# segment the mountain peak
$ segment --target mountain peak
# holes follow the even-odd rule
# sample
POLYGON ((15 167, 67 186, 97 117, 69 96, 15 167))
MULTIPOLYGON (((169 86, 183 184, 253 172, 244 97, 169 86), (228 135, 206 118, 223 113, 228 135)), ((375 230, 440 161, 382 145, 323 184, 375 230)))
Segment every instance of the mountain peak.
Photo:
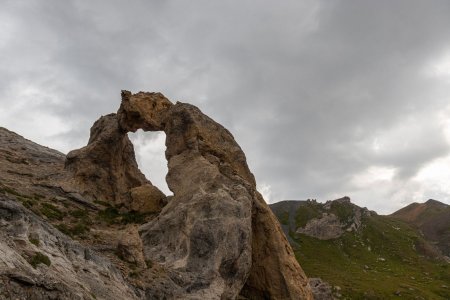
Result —
POLYGON ((431 199, 428 200, 424 203, 427 205, 432 205, 445 206, 443 207, 447 206, 448 206, 448 205, 437 200, 431 199))

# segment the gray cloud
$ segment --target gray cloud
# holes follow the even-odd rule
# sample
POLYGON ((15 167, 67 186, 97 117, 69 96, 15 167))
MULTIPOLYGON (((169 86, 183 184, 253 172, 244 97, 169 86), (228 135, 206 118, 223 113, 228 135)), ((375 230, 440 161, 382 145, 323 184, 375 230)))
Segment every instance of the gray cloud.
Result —
MULTIPOLYGON (((313 197, 324 200, 343 194, 351 195, 358 203, 384 211, 392 210, 408 200, 415 201, 428 195, 447 195, 442 191, 428 191, 424 183, 414 183, 420 193, 397 196, 396 190, 406 187, 423 168, 438 158, 449 155, 449 145, 442 123, 442 113, 448 104, 445 96, 450 91, 449 78, 429 76, 429 66, 450 51, 450 4, 446 1, 433 1, 433 5, 420 1, 284 1, 279 3, 246 1, 201 1, 89 1, 6 1, 0 13, 0 54, 3 59, 0 69, 0 124, 38 141, 65 151, 86 144, 90 126, 99 116, 117 110, 120 89, 160 91, 170 98, 192 103, 231 130, 245 151, 259 183, 270 187, 272 201, 313 197), (394 175, 381 193, 373 193, 374 185, 355 186, 354 179, 373 167, 393 169, 394 175)), ((145 157, 141 162, 147 162, 153 158, 145 157)), ((146 145, 140 136, 139 145, 146 145)))

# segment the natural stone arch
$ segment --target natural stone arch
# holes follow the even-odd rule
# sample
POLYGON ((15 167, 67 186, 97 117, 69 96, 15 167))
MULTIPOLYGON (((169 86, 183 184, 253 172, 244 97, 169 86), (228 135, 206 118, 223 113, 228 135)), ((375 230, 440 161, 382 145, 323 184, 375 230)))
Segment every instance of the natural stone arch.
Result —
MULTIPOLYGON (((132 93, 122 90, 122 102, 114 122, 115 132, 121 134, 139 129, 146 131, 164 131, 166 135, 166 156, 169 168, 167 183, 174 195, 156 218, 141 227, 139 231, 142 240, 145 259, 159 263, 166 271, 164 279, 147 282, 146 296, 150 299, 234 299, 240 294, 251 299, 312 299, 307 279, 294 257, 293 252, 272 212, 256 189, 255 180, 247 165, 245 155, 229 131, 202 113, 197 107, 184 103, 172 103, 160 93, 132 93)), ((81 182, 84 189, 84 194, 94 196, 98 190, 79 178, 80 173, 76 162, 87 156, 95 164, 94 154, 83 156, 82 151, 69 154, 66 167, 73 175, 72 182, 75 186, 81 182)), ((126 162, 127 166, 120 163, 117 168, 106 167, 107 171, 120 169, 124 175, 130 170, 135 173, 134 162, 122 158, 120 154, 100 162, 115 164, 115 160, 126 162)), ((129 183, 130 190, 138 188, 130 180, 123 185, 124 190, 129 183)), ((114 201, 128 201, 120 195, 113 195, 114 201)), ((144 186, 153 186, 147 181, 139 181, 144 186)), ((92 152, 95 147, 88 145, 85 150, 92 152)), ((110 176, 116 180, 123 177, 110 176)), ((119 139, 125 145, 128 141, 119 139)), ((125 149, 119 143, 119 149, 125 149)))

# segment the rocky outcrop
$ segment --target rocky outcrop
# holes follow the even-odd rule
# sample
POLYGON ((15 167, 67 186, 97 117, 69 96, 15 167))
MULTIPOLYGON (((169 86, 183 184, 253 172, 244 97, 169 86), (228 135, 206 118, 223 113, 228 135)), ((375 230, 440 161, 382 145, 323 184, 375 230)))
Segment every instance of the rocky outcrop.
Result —
POLYGON ((141 298, 137 290, 127 283, 118 270, 107 260, 99 256, 89 249, 72 240, 7 196, 0 194, 0 299, 7 299, 137 299, 141 298))
POLYGON ((298 228, 296 232, 317 238, 323 240, 334 239, 339 237, 345 232, 343 229, 343 225, 337 216, 333 214, 324 213, 321 218, 315 218, 311 220, 303 227, 298 228))
POLYGON ((205 115, 197 107, 183 103, 172 104, 160 94, 148 93, 132 94, 126 91, 122 93, 123 101, 118 113, 121 127, 133 131, 139 128, 146 130, 164 130, 166 137, 166 156, 169 168, 167 183, 174 195, 156 219, 141 227, 140 232, 143 242, 145 258, 159 263, 167 268, 170 279, 178 288, 174 298, 193 299, 235 299, 239 294, 254 299, 259 297, 273 299, 309 299, 311 295, 306 277, 297 262, 290 247, 273 215, 261 196, 256 190, 254 177, 248 168, 245 156, 229 131, 205 115))
POLYGON ((320 278, 310 278, 309 281, 313 293, 314 299, 315 300, 331 300, 335 299, 333 296, 333 289, 331 285, 320 278))
POLYGON ((151 184, 140 171, 137 165, 133 146, 127 135, 127 131, 120 127, 116 114, 109 114, 96 121, 92 127, 88 145, 80 149, 74 150, 67 154, 65 165, 65 169, 68 174, 68 179, 61 184, 66 191, 76 191, 86 198, 94 200, 105 201, 119 207, 124 205, 126 209, 131 209, 135 207, 140 208, 140 199, 132 198, 130 192, 131 189, 145 185, 152 187, 149 196, 154 197, 154 201, 159 201, 164 197, 163 193, 151 184))
POLYGON ((304 225, 295 227, 294 229, 297 234, 302 234, 324 240, 335 239, 340 237, 346 232, 358 231, 362 224, 362 216, 371 216, 371 212, 366 208, 361 208, 351 202, 349 196, 331 201, 327 201, 324 205, 314 200, 308 200, 301 205, 298 209, 304 212, 300 215, 305 215, 309 219, 299 220, 306 224, 304 225))

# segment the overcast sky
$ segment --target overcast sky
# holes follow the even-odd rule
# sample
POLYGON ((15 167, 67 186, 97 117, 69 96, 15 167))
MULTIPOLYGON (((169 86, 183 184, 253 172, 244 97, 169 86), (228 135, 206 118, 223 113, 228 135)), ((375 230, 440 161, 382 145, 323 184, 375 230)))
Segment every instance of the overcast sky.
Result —
MULTIPOLYGON (((120 90, 143 91, 160 91, 173 101, 189 102, 229 129, 244 150, 259 187, 268 202, 313 198, 323 201, 347 195, 357 204, 382 213, 389 213, 411 202, 423 202, 431 197, 450 204, 450 1, 317 1, 288 0, 284 1, 196 1, 145 0, 117 1, 3 0, 0 12, 0 125, 39 143, 66 152, 86 145, 91 124, 101 115, 116 111, 120 103, 120 90)), ((164 133, 140 133, 132 135, 141 168, 154 183, 165 190, 164 133)))

